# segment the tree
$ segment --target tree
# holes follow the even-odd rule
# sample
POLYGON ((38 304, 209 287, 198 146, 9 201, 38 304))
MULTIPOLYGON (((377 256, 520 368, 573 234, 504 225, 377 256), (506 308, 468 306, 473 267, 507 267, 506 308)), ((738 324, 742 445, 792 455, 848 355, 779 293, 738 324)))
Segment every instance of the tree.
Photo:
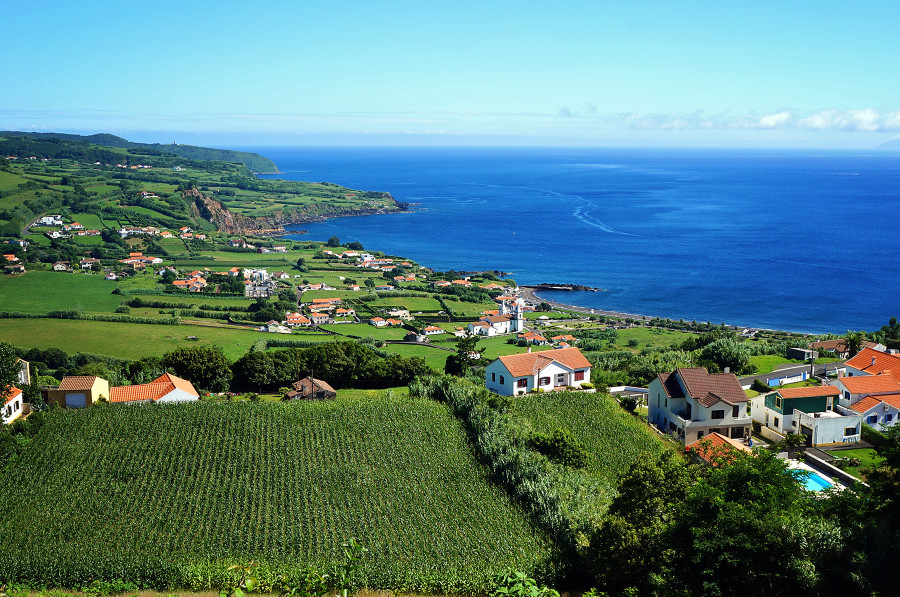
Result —
POLYGON ((364 249, 363 245, 359 242, 352 242, 347 245, 348 250, 349 249, 355 251, 363 251, 364 249))
POLYGON ((163 366, 172 371, 175 375, 188 380, 200 388, 214 392, 223 392, 228 390, 232 375, 229 362, 219 347, 184 347, 165 354, 162 359, 163 366))
POLYGON ((466 371, 480 360, 483 349, 479 350, 477 346, 479 339, 477 335, 470 334, 461 337, 456 340, 457 350, 455 354, 448 357, 445 366, 445 373, 453 375, 461 376, 465 375, 466 371))
POLYGON ((860 352, 865 339, 863 333, 858 331, 848 331, 845 338, 847 350, 851 358, 860 352))
POLYGON ((301 271, 305 271, 302 269, 300 269, 305 267, 305 260, 303 257, 299 257, 301 258, 298 258, 296 264, 297 268, 301 270, 301 271))
POLYGON ((547 302, 544 301, 539 304, 535 309, 536 311, 543 312, 548 312, 552 310, 552 306, 547 302))
POLYGON ((337 247, 341 246, 340 239, 336 236, 331 236, 325 244, 329 247, 337 247))
POLYGON ((373 279, 368 277, 364 280, 364 285, 368 288, 374 288, 376 285, 373 279))
POLYGON ((9 394, 12 387, 16 384, 21 366, 15 348, 11 345, 4 342, 0 342, 0 400, 5 399, 9 394))

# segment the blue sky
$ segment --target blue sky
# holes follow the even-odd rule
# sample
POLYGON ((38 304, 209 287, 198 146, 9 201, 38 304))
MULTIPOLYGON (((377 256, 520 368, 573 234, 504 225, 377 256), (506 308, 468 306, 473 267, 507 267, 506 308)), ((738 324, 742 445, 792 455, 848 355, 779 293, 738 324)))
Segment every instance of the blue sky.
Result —
POLYGON ((264 2, 24 2, 0 0, 0 47, 4 57, 0 114, 1 129, 116 133, 135 140, 255 145, 360 144, 489 144, 872 147, 900 137, 900 77, 898 73, 900 4, 891 1, 849 2, 584 1, 402 2, 398 1, 264 2))

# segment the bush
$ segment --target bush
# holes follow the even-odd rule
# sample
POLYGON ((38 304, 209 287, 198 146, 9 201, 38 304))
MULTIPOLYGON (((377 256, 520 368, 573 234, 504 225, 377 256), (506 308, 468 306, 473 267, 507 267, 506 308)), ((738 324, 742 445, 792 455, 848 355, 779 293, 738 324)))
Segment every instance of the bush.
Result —
POLYGON ((594 389, 595 387, 592 383, 588 382, 584 382, 581 384, 581 388, 584 389, 594 389))
POLYGON ((762 393, 766 393, 770 392, 774 389, 758 379, 754 379, 753 383, 751 385, 751 389, 757 392, 762 393))
POLYGON ((762 427, 760 422, 756 420, 752 421, 752 429, 754 433, 760 433, 761 431, 761 427, 762 427))
POLYGON ((637 402, 634 397, 630 396, 626 396, 621 399, 620 404, 624 408, 629 412, 634 412, 637 407, 637 402))
POLYGON ((576 468, 582 468, 587 465, 589 455, 586 449, 569 433, 563 430, 556 430, 552 434, 534 433, 528 441, 529 446, 545 456, 553 462, 576 468))

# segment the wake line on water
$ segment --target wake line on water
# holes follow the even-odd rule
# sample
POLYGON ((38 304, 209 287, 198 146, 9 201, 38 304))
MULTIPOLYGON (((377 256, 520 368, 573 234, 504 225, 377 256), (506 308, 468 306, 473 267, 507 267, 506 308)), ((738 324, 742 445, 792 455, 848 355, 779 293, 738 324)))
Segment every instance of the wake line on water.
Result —
POLYGON ((579 195, 566 194, 554 191, 529 187, 491 184, 469 183, 461 183, 470 186, 475 186, 497 188, 526 190, 551 196, 561 197, 567 199, 583 201, 585 205, 575 208, 572 214, 576 219, 587 225, 601 230, 608 233, 626 236, 638 237, 639 235, 618 230, 610 226, 601 220, 591 215, 585 210, 590 210, 590 208, 599 209, 598 205, 579 195))
POLYGON ((468 186, 473 186, 525 190, 547 195, 582 201, 586 204, 576 208, 573 212, 574 217, 585 224, 608 233, 631 237, 645 241, 651 241, 662 244, 675 245, 681 247, 690 247, 700 253, 711 253, 730 258, 741 257, 761 261, 765 261, 805 267, 823 268, 831 270, 861 271, 859 267, 852 267, 839 265, 832 263, 827 264, 756 255, 748 255, 741 252, 687 244, 681 241, 657 238, 651 238, 641 235, 618 230, 608 225, 601 220, 584 212, 590 208, 599 209, 598 205, 579 195, 566 194, 555 191, 524 186, 519 186, 477 183, 461 183, 468 186))

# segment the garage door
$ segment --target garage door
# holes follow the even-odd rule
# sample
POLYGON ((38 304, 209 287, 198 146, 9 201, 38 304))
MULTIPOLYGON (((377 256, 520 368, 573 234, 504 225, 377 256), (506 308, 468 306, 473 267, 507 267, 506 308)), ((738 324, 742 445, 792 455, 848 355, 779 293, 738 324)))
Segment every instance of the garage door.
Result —
POLYGON ((87 405, 87 397, 86 393, 67 393, 66 396, 66 400, 65 402, 67 407, 78 408, 85 408, 87 405))

